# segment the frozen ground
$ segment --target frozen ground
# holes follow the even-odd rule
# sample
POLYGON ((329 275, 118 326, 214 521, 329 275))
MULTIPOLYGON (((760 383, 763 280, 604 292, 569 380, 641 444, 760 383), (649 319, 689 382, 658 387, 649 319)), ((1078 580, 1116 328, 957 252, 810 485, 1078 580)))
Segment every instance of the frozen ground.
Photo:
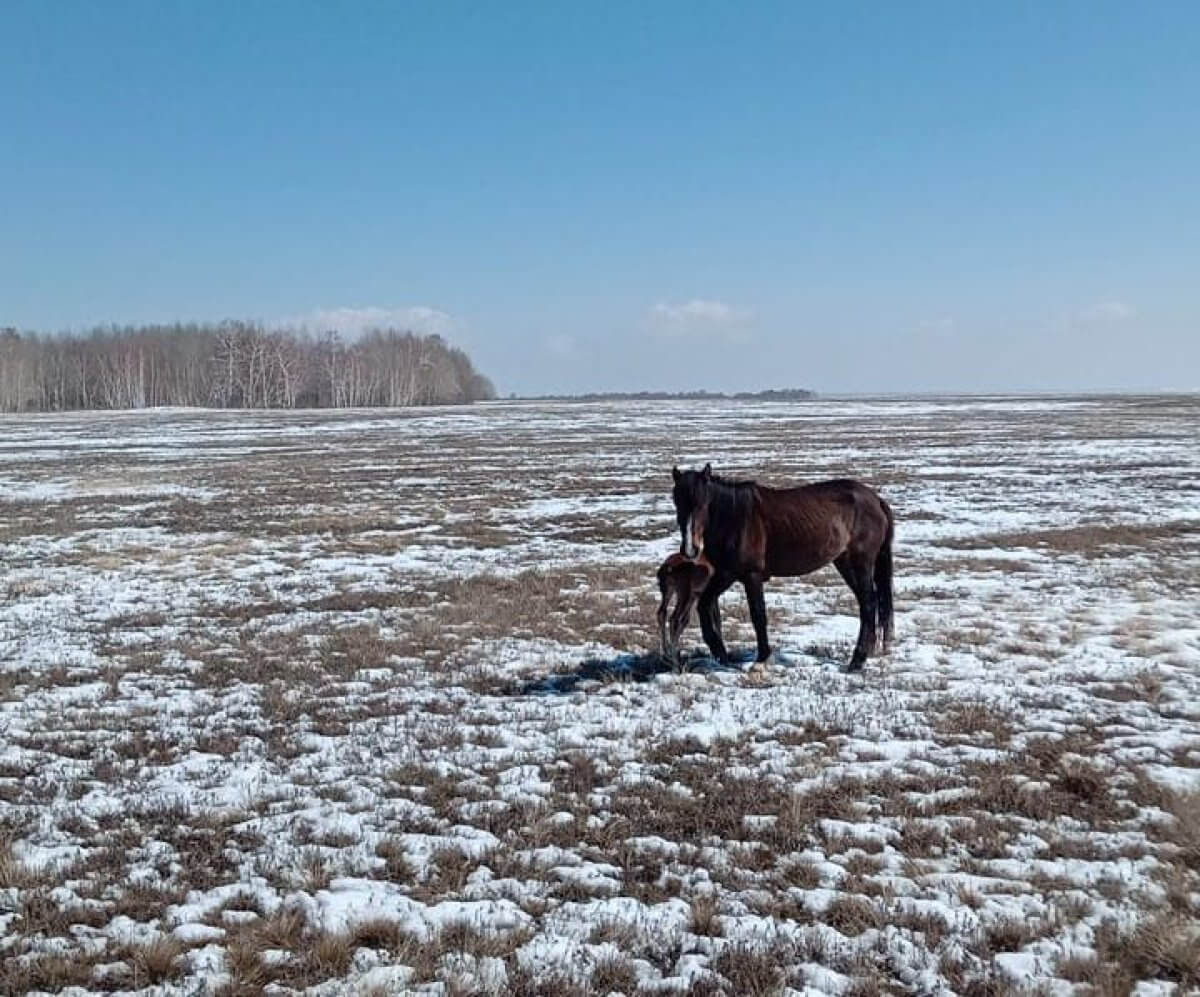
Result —
MULTIPOLYGON (((1200 989, 1200 406, 1197 398, 995 398, 746 404, 485 405, 461 410, 283 414, 187 412, 0 417, 0 992, 598 994, 1182 994, 1200 989), (721 471, 780 483, 852 474, 879 486, 897 510, 898 639, 892 654, 853 678, 838 671, 856 632, 853 599, 832 570, 768 585, 769 621, 783 660, 762 679, 696 657, 686 674, 653 669, 654 567, 675 545, 669 466, 710 461, 721 471)), ((740 589, 724 598, 727 637, 746 650, 752 638, 740 589)))

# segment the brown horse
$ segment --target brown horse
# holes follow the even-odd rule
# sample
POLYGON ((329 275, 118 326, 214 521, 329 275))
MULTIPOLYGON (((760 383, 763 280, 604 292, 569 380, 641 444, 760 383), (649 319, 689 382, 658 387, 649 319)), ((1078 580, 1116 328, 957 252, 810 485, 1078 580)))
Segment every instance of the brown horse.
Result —
POLYGON ((662 655, 671 660, 677 660, 679 636, 687 625, 698 600, 713 576, 714 570, 711 564, 701 555, 694 560, 676 552, 667 558, 658 569, 657 576, 661 599, 657 613, 662 655), (673 597, 674 607, 670 614, 669 629, 667 623, 668 611, 673 597))
POLYGON ((736 580, 744 585, 757 641, 757 662, 765 662, 770 655, 762 584, 774 576, 795 576, 810 573, 832 562, 857 597, 860 613, 859 635, 848 668, 857 671, 881 641, 884 647, 891 640, 893 608, 892 567, 893 514, 888 504, 871 488, 855 480, 841 479, 792 488, 773 488, 750 481, 725 480, 713 474, 709 464, 702 471, 673 469, 673 498, 682 538, 681 552, 690 559, 704 555, 715 571, 699 600, 699 616, 704 639, 715 658, 724 663, 729 657, 721 635, 718 599, 736 580))

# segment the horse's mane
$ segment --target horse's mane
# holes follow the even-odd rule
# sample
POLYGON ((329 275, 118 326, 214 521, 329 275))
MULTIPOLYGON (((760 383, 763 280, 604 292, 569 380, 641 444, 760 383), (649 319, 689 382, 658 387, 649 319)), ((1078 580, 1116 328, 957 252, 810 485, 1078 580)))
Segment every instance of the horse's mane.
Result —
POLYGON ((717 547, 712 553, 715 561, 734 561, 743 531, 751 518, 756 482, 748 479, 734 480, 712 475, 709 484, 708 524, 705 531, 706 543, 717 547))
POLYGON ((720 485, 733 488, 743 488, 756 485, 758 483, 753 479, 734 479, 721 476, 714 473, 711 475, 710 482, 720 485))

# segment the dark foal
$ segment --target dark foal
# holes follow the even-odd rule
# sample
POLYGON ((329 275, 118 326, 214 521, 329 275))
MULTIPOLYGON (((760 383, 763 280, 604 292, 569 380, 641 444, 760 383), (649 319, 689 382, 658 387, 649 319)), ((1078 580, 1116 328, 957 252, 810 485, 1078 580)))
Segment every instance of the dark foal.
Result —
POLYGON ((728 662, 728 654, 721 635, 718 599, 735 581, 744 584, 757 642, 757 662, 765 662, 770 657, 763 584, 773 576, 803 576, 832 562, 859 601, 860 629, 848 669, 859 670, 868 656, 891 640, 893 611, 892 554, 894 519, 890 507, 872 488, 854 480, 840 479, 794 488, 773 488, 750 481, 725 480, 713 474, 709 464, 702 471, 673 469, 673 496, 685 557, 706 556, 714 572, 699 601, 699 619, 706 644, 718 661, 728 662))
POLYGON ((678 661, 678 638, 688 624, 693 610, 713 575, 713 566, 702 557, 693 560, 677 552, 667 558, 658 569, 657 576, 661 599, 657 613, 662 655, 671 660, 678 661), (675 603, 670 615, 668 628, 668 610, 673 597, 675 603))

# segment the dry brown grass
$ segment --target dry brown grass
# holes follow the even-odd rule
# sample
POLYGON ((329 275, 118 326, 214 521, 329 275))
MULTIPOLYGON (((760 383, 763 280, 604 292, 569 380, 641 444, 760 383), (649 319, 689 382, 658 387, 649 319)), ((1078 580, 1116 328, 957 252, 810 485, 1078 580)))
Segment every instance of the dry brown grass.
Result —
POLYGON ((953 541, 941 541, 942 545, 962 549, 987 548, 1041 548, 1055 553, 1091 556, 1112 552, 1112 548, 1141 548, 1164 541, 1194 540, 1200 533, 1200 522, 1193 520, 1176 520, 1167 523, 1149 524, 1089 524, 1066 528, 986 534, 953 541))
POLYGON ((384 860, 384 865, 380 873, 381 877, 397 884, 412 884, 416 879, 416 871, 409 859, 402 840, 394 837, 383 838, 376 846, 375 854, 384 860))
POLYGON ((1009 708, 995 703, 975 700, 945 699, 934 705, 933 725, 936 732, 946 738, 977 743, 986 736, 997 746, 1007 745, 1017 727, 1017 719, 1009 708))
POLYGON ((690 929, 694 934, 708 936, 722 936, 723 930, 719 915, 719 905, 715 896, 710 893, 703 893, 693 897, 691 901, 691 910, 690 929))
POLYGON ((1046 933, 1044 928, 1039 928, 1036 922, 1026 918, 1016 917, 1004 917, 986 924, 982 930, 982 936, 987 952, 1013 952, 1018 951, 1046 933))
POLYGON ((1002 760, 970 763, 963 767, 975 789, 975 805, 987 815, 1013 814, 1037 821, 1052 821, 1061 816, 1071 817, 1097 827, 1106 827, 1130 812, 1129 804, 1117 792, 1116 770, 1088 736, 1081 735, 1065 738, 1030 738, 1021 750, 1010 751, 1002 760))
POLYGON ((45 991, 57 993, 69 987, 87 987, 91 982, 96 959, 77 952, 64 953, 43 953, 27 956, 8 956, 0 961, 0 993, 16 995, 45 991))
POLYGON ((1158 829, 1164 840, 1170 843, 1176 851, 1176 860, 1193 872, 1200 874, 1200 791, 1185 791, 1162 789, 1158 797, 1157 805, 1170 816, 1168 822, 1158 829))
POLYGON ((169 936, 163 936, 155 940, 131 947, 123 954, 129 967, 130 983, 134 988, 162 983, 181 976, 184 968, 180 961, 187 948, 181 941, 169 936))
POLYGON ((631 961, 621 955, 611 955, 601 958, 592 968, 589 979, 590 992, 594 994, 608 994, 614 992, 632 994, 638 987, 638 973, 631 961))
POLYGON ((507 986, 506 997, 593 997, 590 989, 563 971, 530 968, 519 963, 515 959, 506 964, 507 976, 507 986))
POLYGON ((1131 931, 1121 931, 1111 924, 1102 925, 1095 935, 1096 961, 1082 960, 1070 967, 1090 982, 1101 983, 1106 977, 1113 980, 1161 979, 1177 983, 1185 993, 1200 988, 1200 936, 1196 918, 1173 913, 1163 913, 1143 920, 1131 931))
POLYGON ((190 888, 182 883, 160 883, 150 884, 138 882, 123 884, 117 897, 109 903, 106 917, 125 916, 137 921, 148 923, 158 923, 171 905, 181 903, 185 901, 190 888))
POLYGON ((877 929, 882 927, 884 922, 883 912, 872 900, 860 895, 843 893, 834 899, 822 914, 822 921, 847 936, 856 936, 869 929, 877 929))
POLYGON ((88 909, 68 903, 64 904, 54 897, 51 890, 43 885, 33 889, 27 889, 21 894, 15 927, 23 935, 43 935, 53 937, 70 937, 72 926, 77 923, 96 925, 98 919, 103 924, 108 920, 88 909))
POLYGON ((759 947, 740 942, 726 945, 714 961, 713 967, 727 983, 730 993, 752 997, 767 997, 780 993, 786 979, 785 967, 792 957, 791 948, 782 939, 776 938, 772 944, 759 947))
POLYGON ((241 994, 276 983, 297 989, 342 976, 347 972, 356 949, 363 945, 384 949, 394 957, 415 960, 416 968, 432 972, 431 956, 422 956, 422 950, 437 948, 425 945, 395 925, 384 921, 369 921, 350 931, 330 932, 314 930, 298 910, 281 910, 270 917, 258 919, 231 931, 226 946, 226 963, 231 979, 222 994, 241 994), (290 956, 285 960, 264 958, 267 952, 284 952, 290 956))
POLYGON ((436 583, 432 589, 438 593, 436 615, 443 642, 454 642, 459 635, 469 632, 473 639, 519 636, 539 637, 570 643, 581 643, 601 625, 612 633, 625 627, 641 635, 650 634, 655 594, 643 571, 636 566, 623 565, 611 568, 599 567, 530 571, 513 576, 478 575, 436 583), (626 597, 630 589, 644 591, 642 599, 626 597))
MULTIPOLYGON (((921 956, 938 963, 956 995, 1017 993, 989 962, 1034 940, 1066 932, 1106 904, 1130 905, 1144 917, 1139 931, 1101 936, 1093 962, 1064 960, 1061 971, 1105 994, 1154 974, 1195 987, 1185 925, 1200 915, 1200 802, 1152 784, 1122 760, 1142 753, 1156 765, 1200 765, 1200 748, 1156 734, 1194 724, 1187 673, 1174 666, 1170 617, 1157 610, 1165 590, 1193 572, 1199 534, 1192 523, 1112 526, 1130 515, 1115 491, 1111 513, 1085 502, 1086 525, 1071 530, 1029 530, 941 544, 944 548, 1010 544, 1017 558, 938 551, 939 543, 906 536, 901 577, 945 577, 903 587, 901 645, 866 683, 847 683, 822 664, 782 668, 756 689, 743 677, 711 676, 711 685, 646 670, 644 685, 600 674, 554 702, 499 694, 538 674, 580 667, 570 649, 586 640, 636 649, 652 644, 655 595, 650 565, 594 567, 559 560, 546 569, 545 544, 564 539, 597 547, 666 535, 672 518, 590 510, 586 498, 670 487, 630 459, 628 434, 548 442, 536 432, 505 443, 553 457, 528 483, 508 477, 499 492, 488 438, 454 439, 454 459, 368 432, 347 449, 354 459, 290 445, 252 459, 187 470, 224 493, 213 501, 172 501, 123 510, 120 500, 16 508, 15 539, 31 529, 67 541, 74 532, 108 523, 212 534, 194 547, 85 541, 40 565, 78 574, 110 572, 146 587, 163 574, 180 594, 78 632, 99 663, 0 671, 0 700, 70 700, 69 693, 98 682, 100 701, 73 705, 16 735, 14 760, 0 767, 0 890, 15 889, 14 953, 47 940, 67 946, 119 915, 165 928, 167 907, 206 890, 261 874, 279 894, 320 888, 337 875, 376 876, 431 904, 490 890, 515 900, 534 919, 528 933, 495 934, 453 922, 427 941, 384 920, 326 934, 248 894, 233 897, 207 916, 227 932, 228 997, 318 984, 350 987, 359 948, 415 968, 413 984, 444 982, 448 994, 472 993, 446 957, 457 952, 504 959, 512 994, 634 993, 633 959, 674 974, 686 943, 712 955, 712 973, 693 982, 692 994, 756 994, 807 982, 790 968, 807 959, 848 975, 850 997, 897 993, 895 956, 879 948, 875 928, 907 934, 921 956), (615 890, 650 905, 679 897, 688 909, 689 938, 607 920, 582 927, 590 943, 611 942, 621 955, 565 971, 520 969, 515 950, 582 902, 615 890), (199 808, 140 804, 140 789, 199 751, 216 756, 206 792, 243 759, 282 776, 248 793, 243 813, 212 815, 199 808), (413 545, 444 546, 455 555, 499 545, 518 574, 452 581, 388 567, 385 559, 413 545), (1133 860, 1145 873, 1080 885, 1057 873, 1007 883, 995 858, 1133 860), (801 925, 835 925, 850 941, 835 945, 816 927, 764 946, 726 943, 722 931, 744 912, 801 925), (672 734, 675 717, 726 699, 745 721, 745 734, 708 743, 672 734), (69 869, 30 869, 15 860, 20 840, 49 838, 82 848, 69 869), (562 863, 559 848, 619 873, 609 883, 581 883, 549 872, 562 863), (755 724, 754 695, 766 702, 807 689, 794 723, 755 724), (535 766, 539 798, 505 798, 500 775, 510 763, 535 766), (928 914, 927 900, 949 895, 988 927, 971 937, 961 924, 928 914), (321 832, 310 812, 357 814, 376 854, 365 853, 357 833, 321 832), (452 844, 459 824, 497 835, 491 854, 469 858, 452 844), (98 787, 127 802, 124 810, 93 819, 77 802, 98 787), (1109 668, 1118 655, 1078 666, 1091 641, 1156 664, 1109 668), (516 514, 527 499, 581 498, 569 514, 516 514), (414 503, 391 486, 395 475, 439 479, 414 503), (1142 608, 1124 625, 1101 619, 1110 593, 1142 608), (998 918, 1002 898, 1026 889, 1027 923, 998 918), (505 643, 513 637, 546 643, 547 650, 514 665, 505 643), (1174 549, 1174 563, 1152 576, 1131 553, 1174 549), (403 835, 444 836, 418 869, 403 835), (225 584, 273 560, 285 569, 260 582, 225 584), (870 740, 926 743, 903 761, 870 740), (870 822, 881 829, 877 841, 822 821, 870 822), (1005 666, 1004 680, 976 685, 977 664, 1005 666), (934 666, 905 657, 914 642, 935 650, 934 666), (68 881, 80 900, 56 903, 50 889, 68 881), (1139 744, 1129 728, 1149 716, 1152 739, 1139 744), (131 881, 134 867, 152 861, 158 879, 131 881), (309 568, 323 554, 358 571, 309 568), (840 891, 827 913, 807 891, 840 891), (199 713, 172 713, 180 696, 204 705, 199 713), (1061 600, 1068 619, 1053 620, 1040 605, 1061 600), (601 476, 565 472, 586 460, 601 476)), ((878 450, 878 439, 835 419, 830 438, 863 443, 860 468, 826 466, 825 454, 791 455, 762 468, 782 481, 868 472, 903 489, 895 505, 926 537, 952 527, 957 501, 987 502, 986 490, 1026 488, 1039 475, 1058 472, 1021 455, 1043 420, 1021 414, 981 423, 1013 448, 995 452, 1010 478, 967 471, 931 479, 911 456, 964 441, 959 416, 910 424, 912 454, 878 450)), ((853 607, 835 572, 772 585, 771 623, 784 646, 845 658, 846 638, 815 640, 806 627, 830 611, 844 616, 853 607)), ((17 958, 0 967, 0 992, 93 986, 91 956, 17 958)), ((106 986, 175 979, 188 960, 170 947, 122 954, 106 986)), ((779 452, 779 431, 746 419, 730 447, 779 452)), ((5 583, 0 593, 32 608, 53 592, 37 578, 5 583)), ((735 591, 726 602, 727 637, 747 641, 745 600, 735 591)), ((673 428, 638 443, 664 462, 686 441, 673 428)), ((1073 416, 1069 431, 1106 440, 1125 431, 1073 416)), ((1031 522, 1054 522, 1062 506, 1029 509, 1031 522)), ((1130 476, 1166 474, 1149 463, 1130 476)))
POLYGON ((0 889, 32 890, 40 886, 48 886, 53 877, 47 869, 32 869, 13 855, 12 842, 6 835, 0 838, 0 889))

